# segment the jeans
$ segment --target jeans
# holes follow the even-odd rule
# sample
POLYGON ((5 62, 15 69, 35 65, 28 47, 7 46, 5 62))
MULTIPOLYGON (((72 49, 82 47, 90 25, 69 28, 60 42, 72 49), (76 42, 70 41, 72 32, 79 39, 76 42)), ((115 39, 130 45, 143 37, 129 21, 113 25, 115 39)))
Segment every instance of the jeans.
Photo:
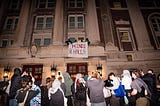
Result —
POLYGON ((16 100, 17 99, 10 99, 9 102, 9 106, 18 106, 18 104, 16 100))

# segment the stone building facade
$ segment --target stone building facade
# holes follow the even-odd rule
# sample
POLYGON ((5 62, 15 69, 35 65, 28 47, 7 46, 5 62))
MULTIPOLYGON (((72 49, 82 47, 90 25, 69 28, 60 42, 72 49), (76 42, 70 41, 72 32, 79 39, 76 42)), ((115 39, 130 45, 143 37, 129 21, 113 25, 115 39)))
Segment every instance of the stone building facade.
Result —
POLYGON ((0 3, 0 68, 1 78, 7 72, 10 78, 15 67, 21 67, 23 71, 31 72, 44 82, 45 82, 45 78, 49 77, 53 74, 51 70, 52 69, 63 72, 68 71, 72 77, 77 73, 89 74, 95 70, 100 69, 104 78, 106 78, 109 72, 114 72, 117 74, 121 74, 123 69, 130 69, 137 68, 142 69, 145 71, 150 68, 154 70, 156 74, 160 73, 160 5, 160 1, 156 0, 85 0, 1 0, 0 3), (69 45, 75 43, 75 42, 79 44, 86 41, 88 45, 87 48, 87 57, 69 57, 68 55, 69 45), (9 70, 5 73, 4 70, 9 70))

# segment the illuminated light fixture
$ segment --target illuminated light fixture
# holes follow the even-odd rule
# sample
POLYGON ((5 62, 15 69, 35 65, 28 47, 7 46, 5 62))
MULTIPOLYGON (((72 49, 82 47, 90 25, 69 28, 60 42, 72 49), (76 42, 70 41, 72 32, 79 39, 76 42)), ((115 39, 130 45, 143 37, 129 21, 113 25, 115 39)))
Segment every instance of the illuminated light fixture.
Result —
POLYGON ((8 62, 7 66, 4 66, 4 73, 3 78, 8 78, 8 75, 10 71, 10 67, 8 62))
POLYGON ((57 67, 56 65, 51 65, 51 76, 55 76, 56 75, 57 67))
POLYGON ((97 64, 96 67, 97 65, 97 69, 96 69, 100 76, 102 76, 102 71, 103 67, 102 69, 102 64, 97 64))

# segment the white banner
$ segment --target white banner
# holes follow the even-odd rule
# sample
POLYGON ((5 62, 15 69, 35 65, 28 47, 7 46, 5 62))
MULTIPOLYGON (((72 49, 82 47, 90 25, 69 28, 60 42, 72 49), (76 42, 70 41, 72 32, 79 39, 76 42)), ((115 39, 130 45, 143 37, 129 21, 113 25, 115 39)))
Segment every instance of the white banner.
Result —
POLYGON ((68 57, 77 57, 88 58, 88 43, 86 42, 74 42, 76 43, 69 44, 68 51, 68 57))

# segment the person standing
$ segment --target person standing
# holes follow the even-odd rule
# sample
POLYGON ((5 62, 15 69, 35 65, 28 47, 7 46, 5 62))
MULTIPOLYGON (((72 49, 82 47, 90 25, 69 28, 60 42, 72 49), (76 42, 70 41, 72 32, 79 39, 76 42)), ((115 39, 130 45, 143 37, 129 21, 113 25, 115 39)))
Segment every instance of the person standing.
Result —
POLYGON ((35 97, 30 100, 30 106, 41 106, 41 90, 39 86, 35 84, 35 80, 32 76, 32 80, 31 85, 32 83, 30 90, 36 91, 39 90, 39 92, 35 97))
MULTIPOLYGON (((129 100, 129 103, 128 104, 129 104, 129 106, 134 106, 135 105, 135 101, 134 100, 135 100, 134 97, 131 98, 131 97, 128 96, 128 94, 130 94, 132 90, 131 90, 131 82, 132 82, 132 78, 130 73, 129 70, 123 70, 123 74, 122 75, 123 77, 122 77, 122 85, 124 85, 125 91, 126 91, 126 96, 128 99, 129 100)), ((122 105, 124 105, 124 99, 122 101, 120 101, 122 103, 122 105), (122 102, 123 102, 123 103, 122 102)))
POLYGON ((71 87, 73 83, 73 82, 68 72, 64 72, 66 73, 63 73, 64 81, 66 83, 64 83, 66 87, 65 97, 67 98, 67 105, 69 106, 73 106, 72 101, 72 96, 71 87))
POLYGON ((76 76, 75 82, 73 84, 71 89, 73 94, 74 104, 76 106, 86 106, 87 97, 86 96, 86 91, 85 82, 83 78, 82 79, 82 74, 78 73, 76 76))
POLYGON ((19 68, 15 68, 14 71, 14 73, 12 77, 11 78, 11 83, 9 93, 10 100, 9 101, 9 106, 17 106, 17 100, 16 102, 15 97, 17 92, 21 87, 20 83, 21 77, 21 70, 19 68))
POLYGON ((111 79, 111 82, 113 86, 112 87, 108 87, 106 88, 110 89, 112 94, 111 99, 111 106, 120 106, 120 97, 116 97, 114 91, 114 90, 118 88, 120 84, 120 78, 115 76, 115 75, 113 72, 109 73, 108 77, 110 81, 111 79))
POLYGON ((150 102, 151 106, 156 106, 157 102, 157 94, 156 81, 156 76, 153 71, 152 69, 148 69, 146 74, 145 74, 141 77, 144 82, 148 85, 148 87, 152 94, 150 102))
POLYGON ((91 106, 106 106, 105 98, 103 92, 104 85, 104 81, 100 78, 98 77, 98 73, 97 72, 93 72, 91 78, 86 82, 86 86, 89 90, 90 94, 89 92, 90 103, 91 101, 91 106))
POLYGON ((146 97, 146 96, 151 97, 151 93, 149 89, 148 88, 147 84, 140 78, 140 71, 137 69, 135 69, 132 73, 132 78, 134 79, 131 84, 131 88, 133 89, 131 93, 131 97, 133 94, 135 96, 136 94, 136 106, 149 106, 149 102, 147 98, 146 97))
POLYGON ((61 88, 61 82, 56 78, 52 84, 51 88, 49 88, 48 95, 50 102, 50 106, 64 106, 65 105, 64 101, 65 95, 64 97, 64 92, 65 91, 61 90, 65 88, 61 88))
POLYGON ((30 100, 34 98, 40 91, 38 89, 36 90, 30 90, 29 84, 29 80, 27 75, 23 75, 25 76, 22 76, 20 83, 20 84, 22 87, 22 88, 18 90, 16 95, 15 98, 16 99, 19 106, 22 106, 19 104, 24 103, 23 106, 33 106, 31 105, 30 104, 30 100))

